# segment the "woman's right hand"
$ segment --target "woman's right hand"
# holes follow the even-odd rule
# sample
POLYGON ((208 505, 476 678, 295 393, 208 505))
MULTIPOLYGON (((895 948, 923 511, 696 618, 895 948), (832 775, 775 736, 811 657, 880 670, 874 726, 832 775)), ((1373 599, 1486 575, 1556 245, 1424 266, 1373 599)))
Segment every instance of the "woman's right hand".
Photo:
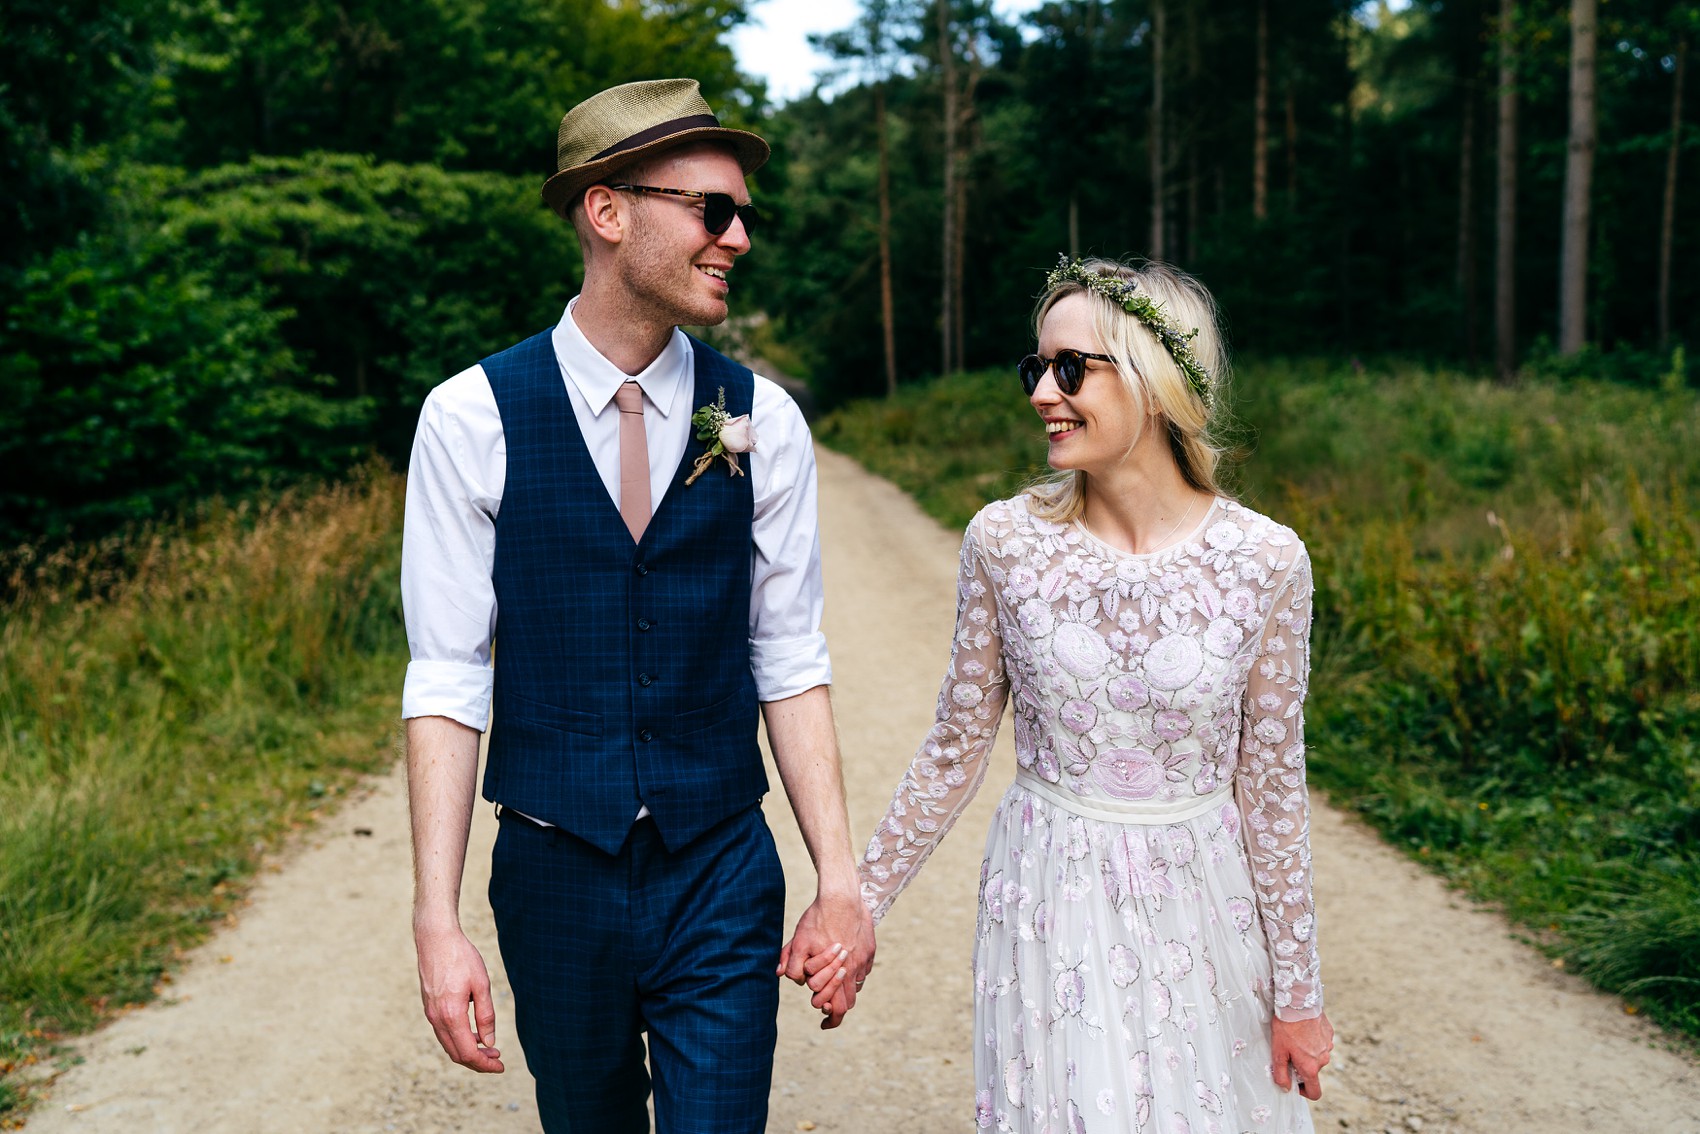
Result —
POLYGON ((1320 1080, 1322 1068, 1329 1063, 1333 1046, 1334 1030, 1325 1013, 1311 1019, 1294 1021, 1274 1020, 1272 1026, 1272 1077, 1277 1086, 1284 1090, 1290 1090, 1296 1076, 1302 1096, 1313 1101, 1320 1098, 1322 1091, 1320 1080))

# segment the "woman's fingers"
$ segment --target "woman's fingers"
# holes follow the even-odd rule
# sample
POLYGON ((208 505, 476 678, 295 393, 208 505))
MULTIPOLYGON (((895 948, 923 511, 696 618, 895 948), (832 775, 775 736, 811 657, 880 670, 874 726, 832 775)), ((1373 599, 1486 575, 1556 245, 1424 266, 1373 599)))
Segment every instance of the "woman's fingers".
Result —
POLYGON ((820 1000, 820 993, 846 978, 848 974, 848 951, 843 945, 836 945, 831 949, 805 961, 806 982, 811 991, 817 995, 815 999, 820 1000))
POLYGON ((1334 1032, 1325 1014, 1312 1019, 1296 1021, 1273 1020, 1271 1032, 1271 1072, 1273 1081, 1281 1090, 1291 1090, 1296 1083, 1303 1097, 1312 1100, 1320 1098, 1322 1091, 1320 1080, 1322 1069, 1330 1061, 1334 1032))
POLYGON ((834 1029, 841 1025, 845 1017, 854 1004, 854 994, 840 982, 835 989, 829 1001, 824 1004, 817 1003, 816 1007, 824 1013, 820 1026, 822 1030, 834 1029))

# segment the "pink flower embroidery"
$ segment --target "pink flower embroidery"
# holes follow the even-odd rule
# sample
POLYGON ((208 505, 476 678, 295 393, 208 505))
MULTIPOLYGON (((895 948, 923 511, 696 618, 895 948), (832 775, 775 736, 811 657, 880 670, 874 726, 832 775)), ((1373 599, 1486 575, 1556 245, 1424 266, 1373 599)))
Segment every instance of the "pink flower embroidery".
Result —
POLYGON ((1154 725, 1157 735, 1165 741, 1174 741, 1182 739, 1192 731, 1193 723, 1190 717, 1184 712, 1170 709, 1160 711, 1156 714, 1154 725))
POLYGON ((1076 623, 1065 623, 1057 628, 1052 647, 1054 655, 1063 668, 1076 677, 1086 679, 1099 675, 1111 661, 1111 651, 1103 636, 1094 630, 1076 623))
POLYGON ((1124 674, 1113 678, 1107 683, 1107 693, 1111 703, 1118 710, 1130 712, 1143 708, 1150 703, 1150 693, 1148 687, 1136 677, 1124 674))
POLYGON ((1154 798, 1164 780, 1164 770, 1152 753, 1134 749, 1110 749, 1101 753, 1093 764, 1093 780, 1107 793, 1117 798, 1127 800, 1140 800, 1154 798))
POLYGON ((1112 837, 1109 844, 1110 864, 1119 881, 1130 894, 1154 897, 1176 897, 1180 891, 1169 875, 1170 864, 1166 860, 1153 859, 1144 834, 1137 831, 1119 833, 1112 837))
POLYGON ((1085 982, 1081 973, 1075 969, 1069 969, 1058 975, 1054 983, 1054 992, 1057 1005, 1067 1015, 1079 1015, 1084 1008, 1085 992, 1085 982))
POLYGON ((1109 969, 1111 977, 1117 987, 1126 988, 1137 979, 1140 969, 1139 957, 1128 945, 1117 943, 1108 950, 1109 969))
POLYGON ((1089 731, 1097 720, 1097 708, 1089 702, 1081 700, 1068 700, 1062 707, 1060 715, 1063 724, 1072 731, 1078 734, 1083 734, 1089 731))
POLYGON ((1159 640, 1145 655, 1144 663, 1147 676, 1154 687, 1164 690, 1179 690, 1191 682, 1202 669, 1203 651, 1196 640, 1183 634, 1170 634, 1159 640))

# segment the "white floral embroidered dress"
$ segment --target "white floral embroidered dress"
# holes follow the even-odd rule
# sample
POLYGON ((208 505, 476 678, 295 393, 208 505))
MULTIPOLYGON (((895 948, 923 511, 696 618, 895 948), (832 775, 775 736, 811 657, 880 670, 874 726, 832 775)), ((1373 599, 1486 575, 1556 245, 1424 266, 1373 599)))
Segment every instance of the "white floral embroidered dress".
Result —
POLYGON ((1307 677, 1312 582, 1306 549, 1291 531, 1234 502, 1218 499, 1193 536, 1166 550, 1136 556, 1101 544, 1081 525, 1040 521, 1021 497, 988 505, 971 521, 963 543, 956 638, 937 717, 869 845, 861 868, 864 899, 879 919, 977 791, 1006 701, 1012 702, 1018 773, 995 812, 987 843, 974 954, 976 1119, 979 1128, 1038 1134, 1292 1132, 1312 1130, 1306 1103, 1270 1080, 1270 1013, 1296 1021, 1322 1012, 1311 890, 1302 716, 1307 677))

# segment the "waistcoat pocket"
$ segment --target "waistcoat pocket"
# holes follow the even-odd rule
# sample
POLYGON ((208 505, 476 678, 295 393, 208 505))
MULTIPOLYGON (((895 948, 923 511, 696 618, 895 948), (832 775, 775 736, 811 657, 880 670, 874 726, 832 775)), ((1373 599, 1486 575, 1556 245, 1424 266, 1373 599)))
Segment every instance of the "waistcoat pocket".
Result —
POLYGON ((604 732, 602 715, 561 706, 544 703, 516 694, 507 694, 511 707, 511 718, 557 730, 592 737, 601 737, 604 732))
POLYGON ((737 691, 707 706, 682 712, 676 715, 672 735, 684 736, 705 730, 737 718, 741 712, 747 712, 750 707, 742 691, 737 691))

